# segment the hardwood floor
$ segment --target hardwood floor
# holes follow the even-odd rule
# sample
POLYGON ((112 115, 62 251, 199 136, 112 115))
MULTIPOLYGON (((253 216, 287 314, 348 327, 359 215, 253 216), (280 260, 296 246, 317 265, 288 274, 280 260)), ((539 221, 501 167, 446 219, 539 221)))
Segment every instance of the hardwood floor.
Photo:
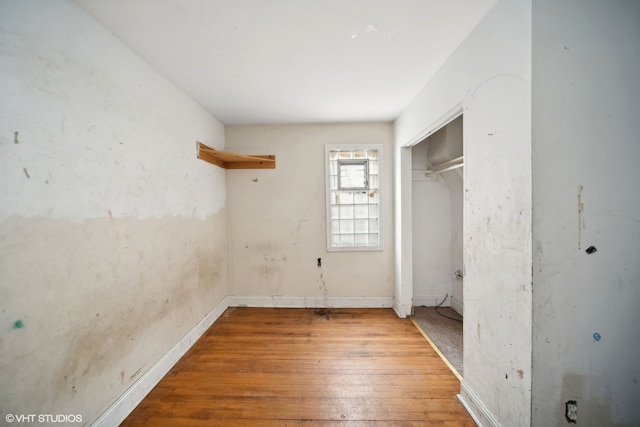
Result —
POLYGON ((461 384, 430 346, 409 319, 399 319, 391 309, 289 309, 229 308, 129 416, 122 426, 425 426, 476 426, 456 397, 461 384))

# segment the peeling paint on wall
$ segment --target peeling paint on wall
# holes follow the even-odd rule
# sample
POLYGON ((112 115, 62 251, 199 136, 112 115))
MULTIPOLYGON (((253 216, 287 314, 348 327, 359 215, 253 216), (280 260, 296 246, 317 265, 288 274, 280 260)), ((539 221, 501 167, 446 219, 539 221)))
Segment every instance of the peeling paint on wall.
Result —
POLYGON ((219 149, 224 145, 224 125, 144 62, 72 2, 38 2, 38 8, 26 2, 0 2, 0 26, 2 30, 0 81, 0 133, 5 136, 0 147, 0 278, 0 343, 1 409, 19 413, 80 413, 88 426, 228 294, 226 246, 225 174, 197 160, 191 147, 196 137, 219 149))
POLYGON ((29 341, 19 341, 23 335, 0 331, 0 340, 7 346, 0 356, 0 376, 3 380, 0 400, 14 411, 37 411, 43 413, 81 408, 87 418, 98 414, 104 404, 123 393, 133 382, 193 327, 218 301, 227 296, 225 246, 210 245, 212 241, 226 240, 226 216, 222 214, 202 221, 196 219, 172 218, 138 220, 129 218, 88 220, 80 224, 57 220, 14 217, 0 223, 0 283, 19 282, 21 287, 3 289, 0 314, 0 321, 11 324, 11 330, 26 330, 24 319, 29 317, 29 341), (51 381, 42 382, 39 372, 48 372, 51 381), (30 370, 15 369, 17 359, 30 370), (37 268, 33 268, 33 259, 38 259, 37 268), (26 313, 18 319, 16 313, 26 313))

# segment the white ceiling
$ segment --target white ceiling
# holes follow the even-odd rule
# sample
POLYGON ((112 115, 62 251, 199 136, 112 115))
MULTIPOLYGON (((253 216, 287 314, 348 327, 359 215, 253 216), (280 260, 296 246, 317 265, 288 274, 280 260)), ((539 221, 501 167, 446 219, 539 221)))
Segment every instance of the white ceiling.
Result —
POLYGON ((78 5, 119 38, 143 59, 202 105, 225 124, 249 124, 388 121, 395 119, 497 0, 74 0, 78 5))

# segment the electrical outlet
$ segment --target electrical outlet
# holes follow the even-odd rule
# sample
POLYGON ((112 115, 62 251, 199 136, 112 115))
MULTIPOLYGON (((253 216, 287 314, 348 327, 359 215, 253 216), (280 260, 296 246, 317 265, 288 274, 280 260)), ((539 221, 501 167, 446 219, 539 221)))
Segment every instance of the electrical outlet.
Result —
POLYGON ((565 403, 565 416, 566 418, 569 423, 577 423, 578 413, 577 401, 573 400, 570 400, 565 403))

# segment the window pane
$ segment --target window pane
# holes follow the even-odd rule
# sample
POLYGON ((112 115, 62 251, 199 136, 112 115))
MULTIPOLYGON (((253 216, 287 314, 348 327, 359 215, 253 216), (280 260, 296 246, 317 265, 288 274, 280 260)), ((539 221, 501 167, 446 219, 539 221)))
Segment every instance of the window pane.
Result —
POLYGON ((369 211, 368 216, 371 218, 378 218, 378 205, 374 204, 369 205, 369 211))
POLYGON ((369 235, 367 234, 360 234, 354 236, 354 240, 356 245, 361 246, 368 246, 369 244, 369 235))
POLYGON ((366 205, 355 205, 354 210, 354 217, 360 219, 369 217, 369 207, 366 205))
POLYGON ((369 163, 369 173, 372 174, 378 174, 378 161, 376 160, 370 160, 369 163))
POLYGON ((378 177, 377 175, 369 175, 369 188, 374 189, 375 189, 379 188, 378 177))
POLYGON ((338 208, 340 209, 339 215, 341 219, 349 219, 354 217, 354 206, 352 205, 342 205, 338 208))
POLYGON ((338 163, 339 183, 339 187, 342 189, 364 189, 368 188, 368 169, 366 161, 342 161, 338 163))
POLYGON ((353 204, 353 193, 351 192, 339 192, 338 195, 338 203, 341 204, 353 204))
POLYGON ((342 246, 353 246, 354 244, 354 236, 351 234, 347 235, 340 235, 339 238, 339 245, 342 246))
POLYGON ((352 220, 345 220, 341 219, 340 221, 339 219, 340 227, 340 233, 353 233, 354 231, 354 221, 352 220))
POLYGON ((357 204, 367 204, 368 202, 368 193, 365 191, 358 191, 354 193, 354 203, 357 204))
POLYGON ((331 175, 330 178, 330 189, 334 190, 338 188, 337 182, 337 175, 331 175))
POLYGON ((354 221, 355 233, 368 233, 368 228, 369 220, 364 219, 366 220, 356 220, 354 221))
POLYGON ((328 214, 327 223, 329 248, 379 248, 380 232, 380 198, 379 193, 381 160, 380 153, 380 148, 337 148, 327 150, 327 173, 326 180, 328 199, 328 214))

